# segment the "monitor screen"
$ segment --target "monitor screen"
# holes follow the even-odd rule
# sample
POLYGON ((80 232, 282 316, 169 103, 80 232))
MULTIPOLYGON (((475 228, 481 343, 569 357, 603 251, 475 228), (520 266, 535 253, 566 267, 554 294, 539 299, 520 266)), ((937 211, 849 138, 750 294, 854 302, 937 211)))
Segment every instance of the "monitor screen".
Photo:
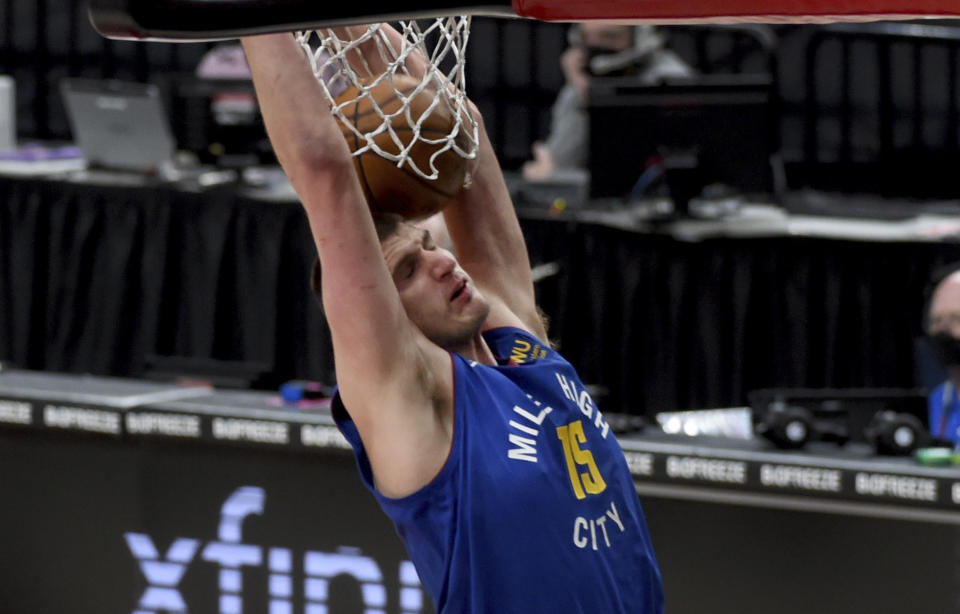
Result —
POLYGON ((769 195, 773 190, 772 154, 777 150, 777 137, 773 82, 765 75, 709 75, 651 85, 641 85, 628 78, 596 79, 591 80, 588 109, 590 117, 590 196, 594 198, 627 198, 653 195, 654 186, 665 188, 680 208, 708 186, 725 186, 727 193, 769 195))

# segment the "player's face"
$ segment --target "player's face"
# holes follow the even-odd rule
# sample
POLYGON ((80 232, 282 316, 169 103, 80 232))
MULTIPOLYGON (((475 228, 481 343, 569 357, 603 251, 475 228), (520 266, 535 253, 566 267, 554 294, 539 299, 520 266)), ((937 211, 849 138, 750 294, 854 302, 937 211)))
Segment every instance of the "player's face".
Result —
POLYGON ((960 339, 960 274, 954 273, 939 285, 933 295, 930 307, 930 323, 929 330, 930 334, 945 333, 960 339))
POLYGON ((445 349, 454 350, 470 341, 479 331, 489 312, 489 305, 467 274, 459 266, 454 256, 448 251, 435 245, 428 231, 403 223, 397 232, 382 243, 384 256, 408 316, 427 338, 445 349))

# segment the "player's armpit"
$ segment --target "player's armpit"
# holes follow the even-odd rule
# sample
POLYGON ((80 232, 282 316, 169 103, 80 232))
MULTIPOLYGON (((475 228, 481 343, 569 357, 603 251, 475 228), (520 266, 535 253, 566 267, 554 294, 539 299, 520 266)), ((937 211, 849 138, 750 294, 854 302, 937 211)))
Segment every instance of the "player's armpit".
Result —
POLYGON ((432 344, 416 344, 409 347, 398 360, 396 370, 378 381, 370 381, 367 374, 339 374, 346 379, 340 385, 341 396, 359 432, 371 464, 378 491, 389 497, 400 497, 412 494, 430 482, 442 468, 448 457, 453 435, 453 369, 451 355, 432 344))

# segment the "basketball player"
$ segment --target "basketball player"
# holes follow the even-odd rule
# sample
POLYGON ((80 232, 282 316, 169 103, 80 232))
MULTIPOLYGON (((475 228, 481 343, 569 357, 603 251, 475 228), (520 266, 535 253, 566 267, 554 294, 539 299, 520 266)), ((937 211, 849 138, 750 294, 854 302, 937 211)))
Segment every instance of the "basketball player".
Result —
POLYGON ((393 219, 373 219, 365 201, 345 143, 299 46, 290 35, 266 35, 243 40, 265 122, 278 157, 302 201, 310 223, 322 268, 322 300, 332 334, 339 390, 334 409, 340 428, 354 446, 362 477, 396 527, 438 613, 660 613, 663 608, 661 579, 632 479, 616 439, 570 364, 549 347, 535 301, 527 252, 514 209, 487 136, 483 132, 472 184, 443 211, 459 262, 424 230, 393 219))

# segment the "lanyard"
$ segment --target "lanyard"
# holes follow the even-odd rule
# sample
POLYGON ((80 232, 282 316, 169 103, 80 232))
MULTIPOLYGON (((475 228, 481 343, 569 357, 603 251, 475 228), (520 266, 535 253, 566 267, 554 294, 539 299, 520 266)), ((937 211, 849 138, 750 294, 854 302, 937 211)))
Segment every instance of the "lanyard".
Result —
POLYGON ((947 381, 944 385, 941 400, 941 414, 938 429, 935 436, 939 439, 943 439, 944 432, 946 428, 949 416, 953 409, 954 403, 954 389, 951 381, 947 381))

